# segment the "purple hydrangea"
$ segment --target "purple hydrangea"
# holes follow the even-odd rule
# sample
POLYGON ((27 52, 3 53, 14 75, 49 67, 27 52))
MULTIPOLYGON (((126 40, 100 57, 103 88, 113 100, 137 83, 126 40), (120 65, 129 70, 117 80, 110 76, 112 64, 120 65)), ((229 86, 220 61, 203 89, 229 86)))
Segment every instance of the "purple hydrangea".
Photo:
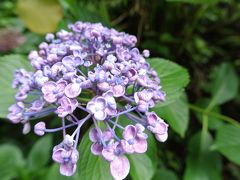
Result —
POLYGON ((130 168, 130 164, 126 155, 136 153, 145 153, 147 150, 147 136, 145 129, 151 131, 155 136, 158 141, 165 142, 168 136, 168 125, 155 113, 150 111, 156 104, 165 101, 166 94, 161 90, 160 81, 157 73, 146 60, 150 55, 149 49, 141 52, 136 47, 137 39, 135 36, 104 27, 99 23, 94 24, 81 22, 69 25, 70 31, 62 30, 54 34, 47 34, 44 42, 39 45, 39 49, 31 52, 28 57, 35 72, 28 72, 23 69, 17 70, 11 87, 19 89, 15 97, 16 103, 9 107, 9 113, 8 118, 12 123, 23 123, 23 133, 25 134, 29 132, 33 123, 34 123, 34 131, 37 135, 42 136, 47 133, 63 131, 63 139, 61 143, 54 147, 52 157, 54 161, 60 164, 60 173, 67 176, 71 176, 75 173, 79 156, 77 148, 81 134, 80 130, 85 122, 92 121, 94 126, 89 132, 89 137, 92 143, 90 151, 94 154, 102 157, 110 163, 110 172, 115 179, 123 179, 128 175, 130 168), (31 120, 37 120, 53 113, 55 113, 61 120, 60 126, 52 129, 47 128, 48 124, 42 121, 35 123, 31 120), (123 128, 122 116, 128 118, 130 123, 123 128))

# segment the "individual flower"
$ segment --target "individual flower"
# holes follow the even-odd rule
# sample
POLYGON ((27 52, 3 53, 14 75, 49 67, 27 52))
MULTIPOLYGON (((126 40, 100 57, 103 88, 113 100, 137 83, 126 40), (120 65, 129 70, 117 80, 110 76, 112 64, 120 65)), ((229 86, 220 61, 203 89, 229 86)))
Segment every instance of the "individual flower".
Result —
POLYGON ((99 96, 100 97, 97 97, 89 102, 88 101, 87 108, 92 114, 93 114, 95 119, 98 120, 103 120, 107 117, 107 113, 105 112, 106 106, 107 105, 106 101, 103 97, 99 96))
POLYGON ((65 150, 67 149, 61 148, 55 148, 52 155, 52 159, 56 162, 60 164, 60 173, 66 176, 71 176, 75 173, 77 165, 76 164, 79 158, 79 154, 77 150, 75 149, 65 150))
POLYGON ((16 104, 10 106, 8 110, 10 111, 10 112, 7 117, 10 121, 14 123, 18 123, 22 121, 20 120, 23 120, 24 106, 25 105, 21 102, 17 102, 16 104))
POLYGON ((78 104, 78 101, 75 99, 70 99, 65 96, 63 96, 59 101, 58 99, 58 103, 61 105, 57 108, 56 113, 57 113, 59 117, 64 117, 68 115, 69 114, 73 113, 73 111, 77 108, 78 104))
POLYGON ((153 112, 149 112, 151 113, 147 113, 147 120, 148 124, 147 128, 152 132, 154 133, 157 140, 161 142, 165 142, 167 140, 168 136, 168 125, 153 112))
POLYGON ((91 146, 91 152, 95 155, 101 155, 104 145, 105 144, 112 138, 112 135, 110 131, 106 131, 102 132, 99 130, 95 128, 92 128, 89 134, 89 136, 90 140, 94 143, 91 146))
POLYGON ((121 180, 125 178, 128 174, 130 170, 130 165, 129 161, 125 155, 124 157, 124 151, 119 142, 116 142, 110 141, 107 147, 103 149, 102 154, 105 159, 110 162, 110 171, 113 177, 117 180, 121 180))
POLYGON ((126 126, 123 132, 123 139, 121 142, 123 150, 128 153, 134 153, 134 152, 138 153, 142 153, 146 152, 147 148, 147 135, 143 132, 145 128, 140 124, 136 124, 135 126, 131 125, 126 126))
POLYGON ((49 81, 44 84, 41 90, 44 95, 45 96, 43 96, 46 101, 50 103, 56 102, 58 98, 62 97, 63 93, 64 95, 64 90, 67 84, 67 82, 63 80, 61 80, 57 82, 56 83, 52 81, 49 81))
POLYGON ((43 136, 45 133, 46 126, 45 122, 41 122, 43 121, 39 122, 34 126, 34 130, 35 134, 40 135, 38 136, 43 136))

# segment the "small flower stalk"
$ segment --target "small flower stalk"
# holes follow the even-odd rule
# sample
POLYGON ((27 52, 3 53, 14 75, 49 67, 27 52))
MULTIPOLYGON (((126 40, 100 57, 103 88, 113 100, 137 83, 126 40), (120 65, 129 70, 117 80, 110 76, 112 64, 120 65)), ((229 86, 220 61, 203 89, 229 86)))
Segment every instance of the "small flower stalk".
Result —
POLYGON ((55 34, 47 34, 44 42, 41 43, 38 50, 30 52, 29 59, 35 72, 28 72, 23 69, 17 70, 12 84, 13 88, 17 88, 18 91, 15 97, 16 103, 9 107, 8 119, 13 123, 22 123, 24 126, 24 135, 30 131, 30 125, 34 125, 34 131, 37 135, 42 136, 46 134, 59 131, 63 131, 63 138, 62 142, 53 148, 52 158, 55 162, 60 164, 60 173, 66 176, 71 176, 75 173, 78 159, 82 156, 78 153, 77 146, 82 135, 80 131, 84 123, 88 122, 92 122, 94 127, 89 132, 89 137, 92 143, 91 149, 89 149, 94 155, 101 156, 110 163, 110 171, 114 179, 118 180, 123 179, 128 175, 130 168, 130 164, 126 155, 136 153, 145 153, 148 147, 146 130, 152 131, 158 141, 162 142, 166 141, 168 134, 168 125, 155 113, 150 110, 158 103, 165 101, 165 93, 161 90, 160 81, 156 71, 152 69, 146 60, 150 55, 149 50, 144 50, 142 53, 135 47, 137 40, 135 36, 104 27, 99 23, 94 24, 80 22, 69 25, 70 31, 61 30, 55 34), (54 113, 59 117, 59 126, 49 130, 47 123, 42 121, 34 123, 38 119, 51 114, 54 113), (123 117, 128 120, 128 125, 123 126, 123 117))

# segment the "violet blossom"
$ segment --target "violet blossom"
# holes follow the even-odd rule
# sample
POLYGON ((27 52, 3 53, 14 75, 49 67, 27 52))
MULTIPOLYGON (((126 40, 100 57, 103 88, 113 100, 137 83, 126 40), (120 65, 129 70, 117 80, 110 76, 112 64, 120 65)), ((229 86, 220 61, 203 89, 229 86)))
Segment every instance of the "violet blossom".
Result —
POLYGON ((66 176, 70 176, 75 173, 79 155, 77 149, 79 142, 85 131, 81 131, 84 123, 92 121, 93 126, 89 133, 89 137, 92 143, 90 151, 108 161, 110 165, 110 172, 115 179, 124 179, 128 175, 130 168, 130 164, 126 155, 136 153, 143 153, 147 151, 147 138, 146 129, 152 132, 158 141, 165 142, 168 136, 168 125, 159 117, 155 113, 150 111, 156 104, 165 101, 166 94, 160 85, 160 80, 156 71, 151 68, 146 58, 150 57, 150 51, 145 49, 142 53, 136 46, 137 37, 105 27, 98 23, 93 24, 89 23, 77 22, 68 26, 70 30, 62 30, 56 33, 56 35, 50 33, 46 35, 45 41, 39 45, 39 49, 30 52, 28 58, 34 70, 33 72, 28 72, 24 69, 16 70, 12 87, 19 89, 15 96, 16 103, 9 107, 9 111, 8 118, 12 123, 23 123, 23 133, 26 134, 31 130, 31 125, 35 124, 34 129, 35 134, 41 136, 50 133, 61 131, 63 132, 63 139, 60 144, 53 148, 52 160, 60 164, 60 173, 66 176), (39 118, 45 117, 54 113, 61 119, 57 122, 59 126, 51 129, 47 128, 48 123, 44 121, 39 122, 39 118), (123 126, 122 116, 130 120, 128 124, 123 126))

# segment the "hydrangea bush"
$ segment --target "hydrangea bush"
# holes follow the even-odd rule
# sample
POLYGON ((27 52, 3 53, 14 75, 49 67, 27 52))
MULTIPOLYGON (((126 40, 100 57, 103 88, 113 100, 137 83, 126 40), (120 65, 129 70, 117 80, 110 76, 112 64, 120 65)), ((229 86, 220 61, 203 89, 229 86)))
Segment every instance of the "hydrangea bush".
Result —
POLYGON ((46 133, 63 131, 63 140, 53 148, 52 159, 56 162, 60 164, 60 173, 67 176, 72 176, 76 170, 76 165, 79 158, 79 154, 77 148, 79 141, 81 127, 88 121, 92 121, 94 126, 89 133, 89 137, 92 142, 91 151, 95 156, 101 156, 110 163, 110 170, 114 179, 123 179, 128 175, 130 168, 130 164, 126 155, 136 153, 145 153, 147 150, 147 135, 144 130, 147 129, 153 133, 158 141, 162 142, 166 141, 168 134, 168 125, 150 109, 158 103, 165 101, 166 94, 162 90, 160 84, 160 80, 156 71, 152 69, 146 60, 150 55, 148 50, 139 51, 136 47, 137 40, 135 36, 107 28, 98 23, 96 24, 77 22, 69 26, 70 31, 61 30, 55 34, 47 34, 44 42, 39 45, 39 50, 30 52, 29 59, 35 72, 28 72, 23 69, 17 70, 12 84, 13 88, 19 88, 15 97, 16 103, 9 107, 8 119, 14 123, 20 123, 24 124, 23 133, 28 133, 33 122, 32 119, 38 119, 53 113, 57 114, 61 123, 61 127, 57 127, 53 129, 47 128, 46 123, 42 121, 38 122, 34 125, 34 131, 37 135, 42 136, 46 133), (121 116, 127 117, 131 123, 123 127, 121 120, 121 116), (121 132, 121 136, 117 132, 121 132))

